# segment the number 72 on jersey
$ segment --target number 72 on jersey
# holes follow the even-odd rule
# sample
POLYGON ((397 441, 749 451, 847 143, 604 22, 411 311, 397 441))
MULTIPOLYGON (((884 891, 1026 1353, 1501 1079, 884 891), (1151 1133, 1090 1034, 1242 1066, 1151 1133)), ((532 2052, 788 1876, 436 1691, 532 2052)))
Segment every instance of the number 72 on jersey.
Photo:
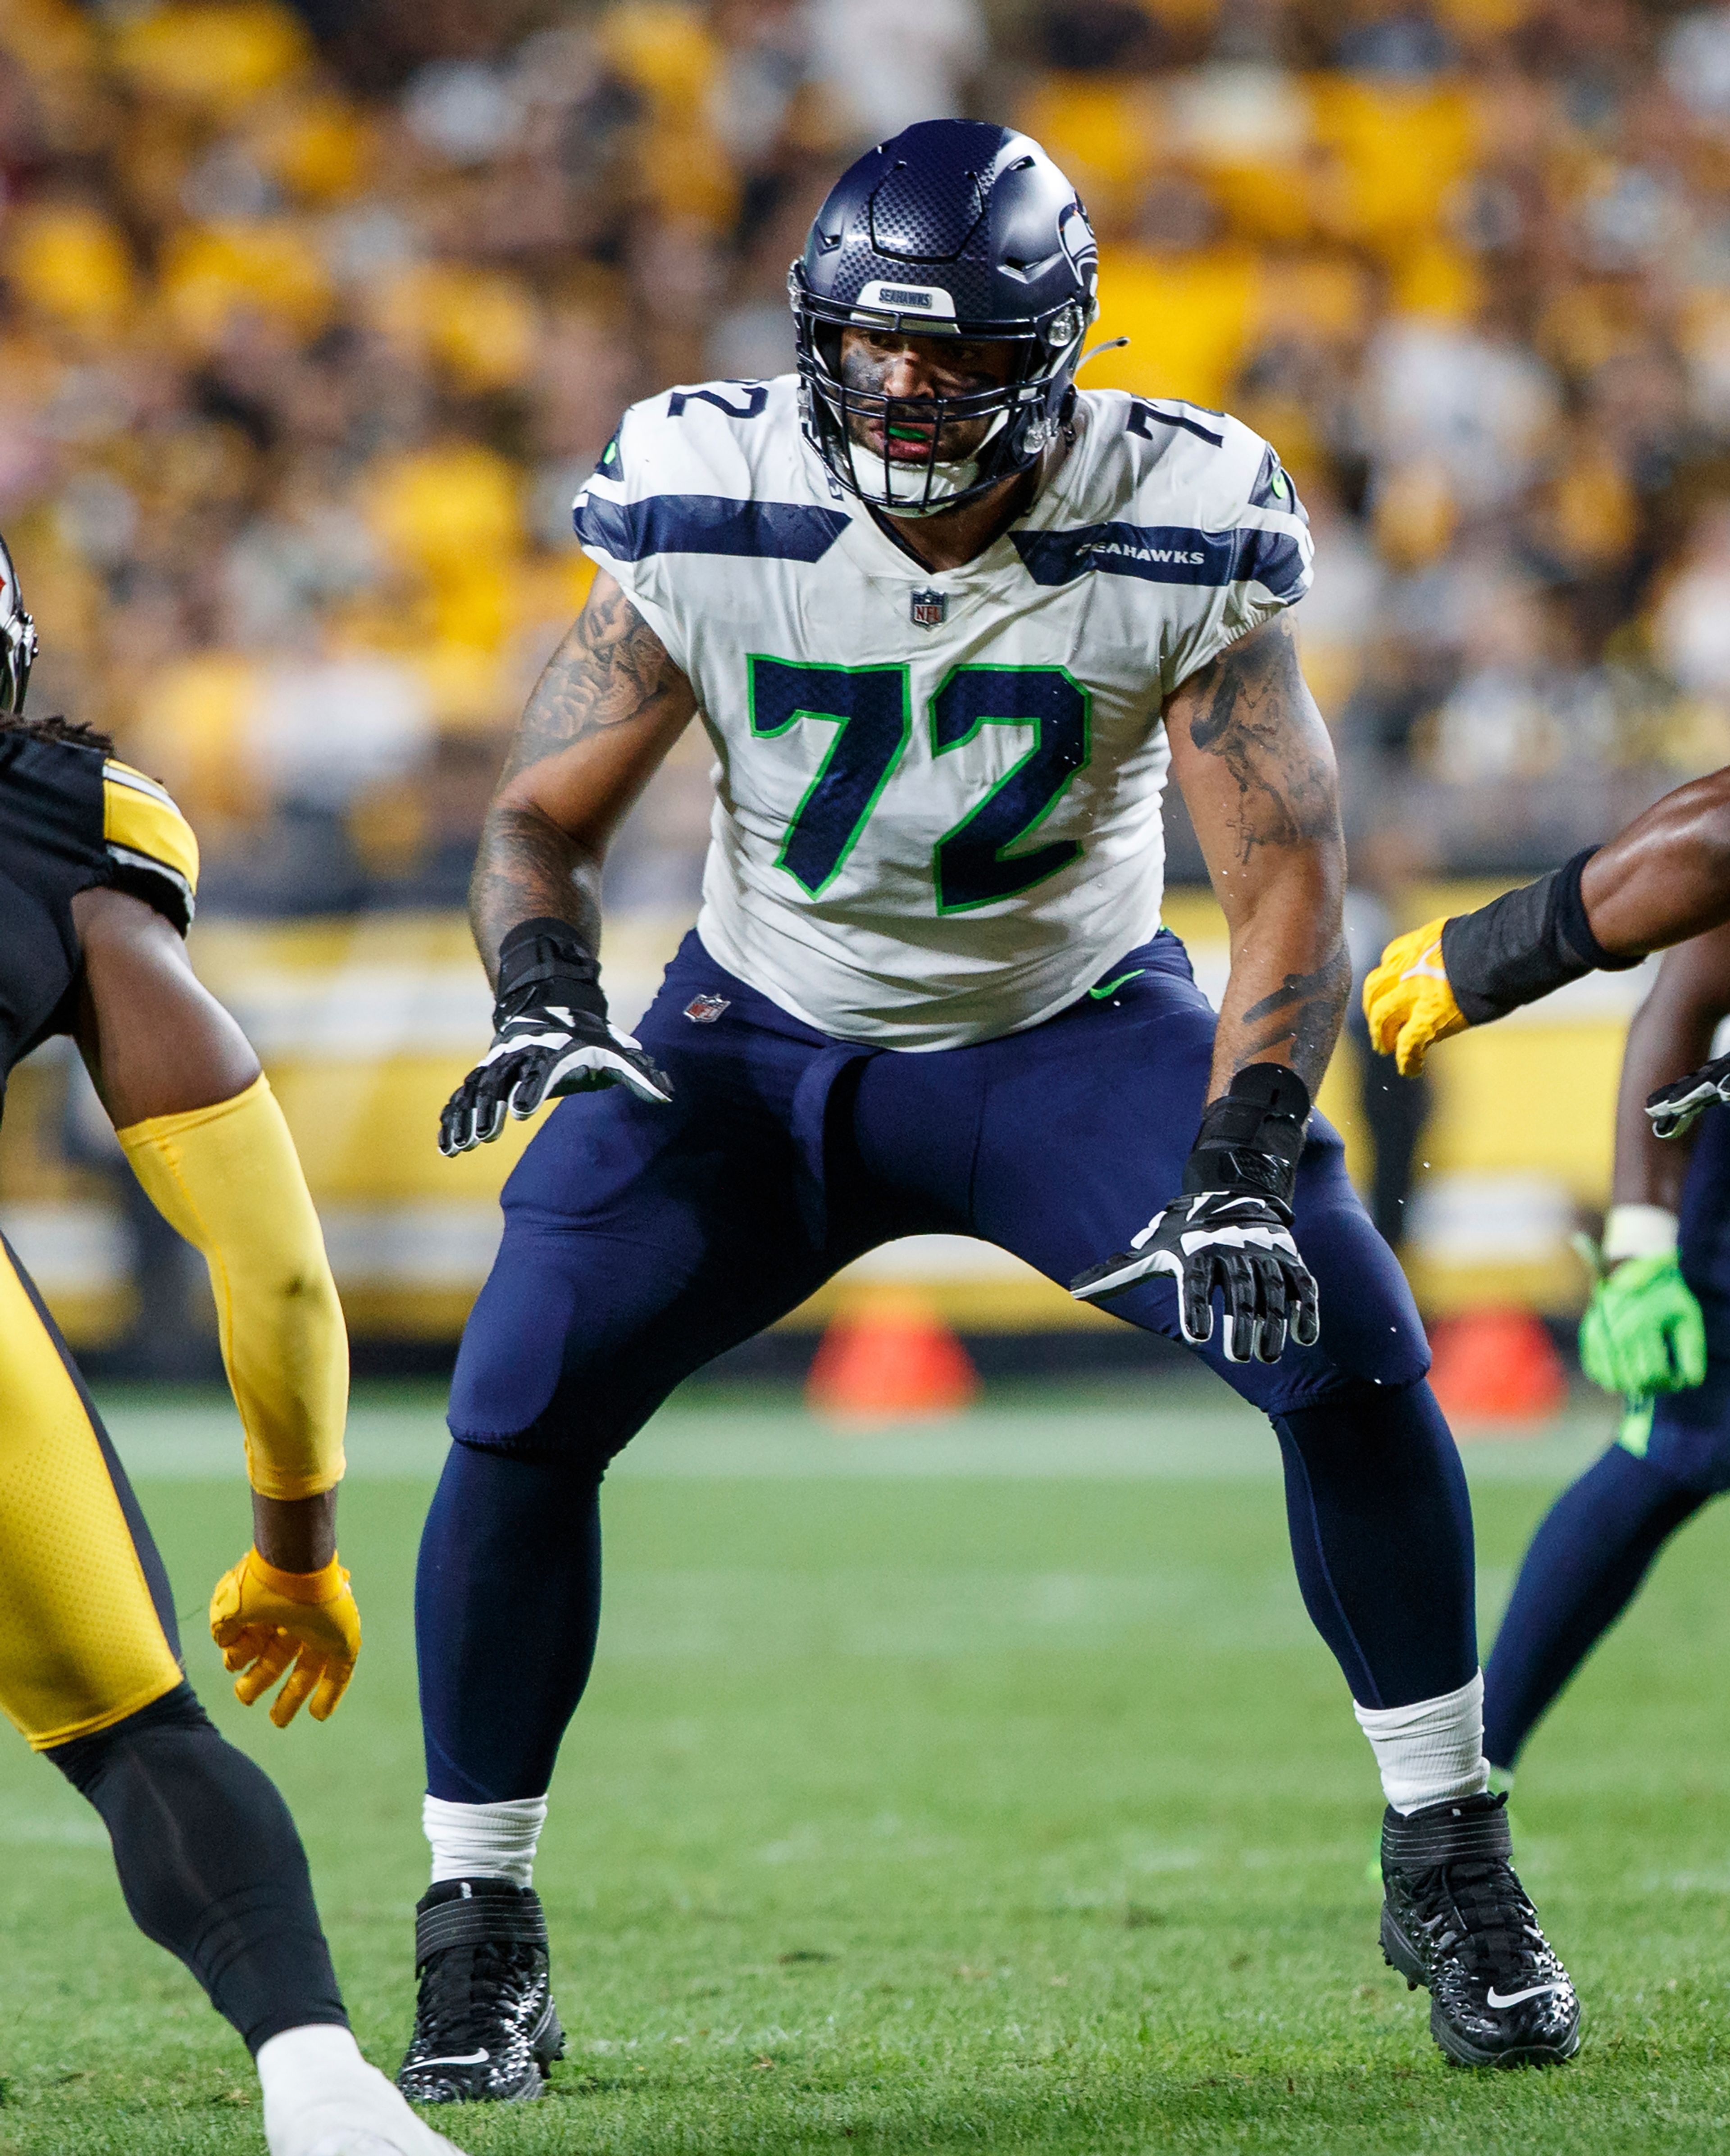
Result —
MULTIPOLYGON (((951 670, 926 704, 934 755, 962 748, 989 724, 1030 731, 1030 748, 933 847, 933 875, 937 912, 952 914, 1019 896, 1070 865, 1083 850, 1076 840, 1052 840, 1016 852, 1051 814, 1091 754, 1091 696, 1063 667, 1009 667, 961 665, 951 670)), ((903 664, 850 667, 799 664, 754 654, 749 657, 750 719, 753 737, 769 739, 809 722, 836 729, 820 765, 788 825, 777 860, 811 897, 821 896, 843 869, 911 737, 913 721, 909 668, 903 664)))

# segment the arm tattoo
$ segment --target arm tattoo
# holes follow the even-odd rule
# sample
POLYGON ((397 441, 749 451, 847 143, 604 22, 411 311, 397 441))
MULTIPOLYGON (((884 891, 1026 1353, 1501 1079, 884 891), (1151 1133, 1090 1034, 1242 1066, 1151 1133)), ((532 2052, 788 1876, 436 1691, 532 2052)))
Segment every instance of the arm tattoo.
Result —
POLYGON ((562 752, 595 732, 636 718, 681 680, 661 643, 620 588, 612 585, 603 594, 595 594, 543 672, 520 722, 503 773, 506 782, 545 758, 562 752))
POLYGON ((588 861, 574 842, 548 818, 534 808, 503 806, 495 799, 487 812, 470 886, 470 911, 472 930, 490 979, 496 982, 499 947, 511 928, 523 921, 551 917, 563 919, 577 928, 591 952, 598 951, 600 936, 599 863, 588 861))
POLYGON ((1211 874, 1231 925, 1234 963, 1215 1040, 1212 1081, 1223 1092, 1237 1070, 1256 1062, 1287 1063, 1315 1092, 1327 1066, 1350 993, 1351 972, 1341 932, 1339 895, 1345 865, 1332 755, 1324 723, 1304 681, 1289 624, 1276 620, 1245 636, 1182 686, 1170 716, 1173 748, 1211 874))
POLYGON ((1286 1050, 1284 1059, 1315 1092, 1327 1066, 1343 1017, 1352 984, 1352 969, 1344 942, 1340 940, 1320 966, 1308 973, 1286 973, 1280 987, 1244 1011, 1240 1024, 1245 1036, 1234 1056, 1234 1070, 1259 1061, 1280 1059, 1277 1051, 1286 1050))
POLYGON ((483 829, 469 891, 472 929, 490 976, 495 978, 498 947, 510 928, 523 920, 549 916, 567 920, 597 949, 600 933, 598 853, 580 844, 539 808, 501 798, 511 779, 608 729, 644 716, 664 697, 679 693, 685 683, 663 645, 622 590, 609 583, 598 589, 537 682, 518 726, 483 829))
POLYGON ((1338 831, 1338 809, 1330 757, 1317 752, 1311 725, 1318 725, 1287 625, 1279 622, 1276 634, 1253 635, 1230 647, 1201 672, 1194 687, 1206 703, 1189 721, 1190 739, 1197 751, 1221 758, 1236 788, 1237 799, 1230 825, 1238 863, 1247 866, 1258 846, 1299 846, 1335 837, 1338 831))

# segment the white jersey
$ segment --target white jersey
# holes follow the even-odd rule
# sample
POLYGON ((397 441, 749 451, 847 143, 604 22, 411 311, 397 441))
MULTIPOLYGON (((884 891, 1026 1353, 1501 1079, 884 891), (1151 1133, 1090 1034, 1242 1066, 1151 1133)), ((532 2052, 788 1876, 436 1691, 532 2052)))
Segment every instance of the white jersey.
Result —
POLYGON ((1196 408, 1102 391, 1078 397, 1075 446, 1024 516, 973 562, 934 572, 901 550, 862 505, 835 487, 799 428, 795 377, 675 389, 633 407, 575 508, 584 550, 617 580, 692 685, 719 761, 699 933, 716 960, 798 1018, 831 1035, 913 1050, 967 1045, 1036 1024, 1064 1008, 1158 927, 1164 876, 1161 804, 1169 759, 1162 708, 1180 682, 1239 636, 1301 596, 1312 574, 1306 520, 1273 452, 1239 422, 1196 408))

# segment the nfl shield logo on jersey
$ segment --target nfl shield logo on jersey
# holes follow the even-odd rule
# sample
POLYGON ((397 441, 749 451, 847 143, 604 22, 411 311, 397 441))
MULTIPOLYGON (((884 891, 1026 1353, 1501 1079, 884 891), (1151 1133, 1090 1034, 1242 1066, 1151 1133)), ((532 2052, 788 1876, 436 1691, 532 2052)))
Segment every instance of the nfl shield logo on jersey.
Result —
POLYGON ((928 630, 942 626, 947 616, 947 601, 946 595, 934 589, 914 590, 910 598, 910 616, 914 624, 928 630))
POLYGON ((730 1005, 730 999, 712 993, 696 995, 685 1008, 684 1015, 693 1023, 705 1024, 716 1022, 730 1005))

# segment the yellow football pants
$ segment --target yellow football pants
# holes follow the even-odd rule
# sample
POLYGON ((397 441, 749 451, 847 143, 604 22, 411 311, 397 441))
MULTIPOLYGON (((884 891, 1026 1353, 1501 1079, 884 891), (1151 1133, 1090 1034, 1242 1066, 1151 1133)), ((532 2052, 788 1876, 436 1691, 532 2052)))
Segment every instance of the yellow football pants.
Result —
POLYGON ((108 1727, 170 1691, 182 1680, 177 1632, 166 1575, 132 1492, 60 1337, 13 1251, 0 1240, 0 1708, 39 1750, 108 1727))

